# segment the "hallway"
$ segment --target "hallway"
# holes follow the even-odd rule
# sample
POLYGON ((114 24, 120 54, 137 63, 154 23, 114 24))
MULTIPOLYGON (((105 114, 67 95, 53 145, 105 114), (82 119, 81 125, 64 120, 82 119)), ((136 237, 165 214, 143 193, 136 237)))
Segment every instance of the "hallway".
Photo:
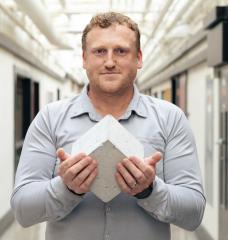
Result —
MULTIPOLYGON (((178 200, 165 193, 164 201, 147 201, 157 205, 149 210, 147 202, 142 207, 148 211, 164 211, 161 218, 181 226, 186 219, 195 224, 197 220, 189 202, 200 203, 205 201, 194 201, 192 195, 185 197, 186 191, 178 191, 179 187, 184 190, 196 193, 203 192, 206 197, 206 206, 200 227, 194 232, 186 231, 175 226, 171 227, 171 240, 228 240, 228 65, 228 0, 163 0, 36 0, 0 0, 0 74, 1 78, 0 99, 0 129, 1 135, 0 146, 1 165, 3 169, 0 175, 0 240, 45 240, 45 223, 23 229, 17 222, 13 222, 13 213, 10 202, 15 185, 14 181, 20 160, 29 184, 36 182, 40 186, 45 182, 58 181, 57 176, 59 160, 56 151, 60 146, 70 153, 74 141, 78 140, 99 118, 94 118, 96 111, 103 117, 108 113, 115 115, 111 108, 118 105, 117 101, 106 101, 111 104, 104 114, 99 113, 100 103, 95 105, 88 95, 84 98, 92 107, 92 113, 83 110, 85 103, 75 107, 70 121, 76 121, 76 125, 62 124, 52 111, 48 112, 49 106, 57 106, 53 102, 76 99, 76 95, 91 90, 87 85, 93 78, 86 68, 86 62, 96 72, 114 86, 115 74, 126 76, 134 75, 135 87, 152 103, 135 109, 130 109, 134 104, 127 105, 124 98, 120 106, 125 106, 123 118, 118 119, 144 146, 144 157, 150 156, 155 150, 162 152, 164 157, 157 165, 155 170, 160 183, 171 187, 163 188, 171 193, 177 191, 181 199, 176 208, 170 199, 178 200), (126 37, 112 43, 112 30, 104 45, 101 34, 96 34, 101 46, 90 53, 96 60, 89 63, 85 57, 87 40, 84 30, 93 16, 100 12, 111 12, 124 14, 135 22, 140 34, 136 30, 136 48, 142 52, 137 55, 137 63, 129 61, 129 49, 135 49, 135 44, 125 44, 126 37), (31 157, 20 157, 29 126, 40 111, 47 112, 47 117, 42 121, 47 133, 34 138, 34 146, 39 146, 42 150, 31 152, 31 157), (181 117, 172 117, 171 110, 152 118, 149 125, 137 122, 147 118, 146 113, 150 106, 155 109, 156 99, 161 99, 175 105, 173 109, 178 109, 183 113, 181 117), (172 136, 181 124, 173 124, 176 120, 180 121, 186 118, 188 123, 182 126, 190 127, 192 132, 179 130, 172 136), (181 140, 184 136, 183 131, 195 137, 187 145, 181 140), (134 74, 127 74, 128 67, 121 63, 125 60, 129 65, 133 64, 134 74), (104 70, 111 59, 112 67, 118 69, 112 73, 104 70), (194 151, 189 151, 193 141, 198 153, 190 158, 194 151), (167 211, 162 202, 172 203, 171 211, 167 211), (194 179, 187 181, 186 176, 192 177, 194 172, 199 172, 194 179), (197 171, 188 161, 197 162, 197 171), (183 202, 185 212, 177 214, 181 208, 183 202), (169 165, 169 159, 180 161, 169 165), (166 213, 173 214, 174 218, 167 218, 166 213), (159 123, 155 126, 153 121, 157 119, 159 123), (175 220, 181 215, 180 222, 175 220), (107 58, 110 51, 112 58, 107 58), (168 151, 174 152, 169 157, 168 151), (203 191, 198 191, 202 184, 203 191), (67 128, 61 132, 62 126, 67 128), (175 137, 179 140, 174 144, 175 137), (192 213, 194 219, 189 218, 192 213)), ((98 222, 98 215, 94 214, 94 219, 87 225, 95 229, 87 239, 82 239, 79 235, 80 227, 73 221, 73 239, 84 240, 103 239, 103 227, 98 238, 93 233, 99 233, 94 223, 98 222)), ((32 212, 48 196, 40 197, 38 204, 34 200, 40 192, 34 187, 34 192, 28 191, 31 197, 28 202, 37 204, 29 208, 32 212)), ((36 222, 44 220, 53 221, 46 213, 42 213, 44 206, 40 212, 32 215, 39 218, 36 222), (42 214, 49 217, 39 219, 42 214)), ((140 228, 140 238, 134 235, 120 239, 145 240, 141 236, 145 232, 140 228)), ((19 212, 26 215, 31 212, 25 207, 19 212)), ((57 203, 61 202, 61 194, 52 202, 57 203)), ((152 240, 156 238, 154 232, 147 235, 152 240)), ((66 115, 57 108, 56 113, 61 113, 65 120, 66 115)), ((137 217, 130 217, 133 221, 139 222, 137 217)), ((68 237, 62 239, 69 240, 69 231, 65 230, 68 237)), ((156 228, 158 234, 164 233, 156 228)), ((20 182, 20 188, 26 183, 20 182)), ((109 226, 115 226, 117 220, 109 226)), ((61 193, 61 186, 56 192, 61 193)), ((78 170, 76 177, 82 172, 78 170)), ((129 149, 136 149, 130 145, 129 149)), ((151 191, 151 184, 147 190, 151 191)), ((118 230, 113 233, 122 233, 118 230)), ((24 149, 29 149, 25 144, 24 149)), ((138 184, 135 180, 134 187, 138 184)))

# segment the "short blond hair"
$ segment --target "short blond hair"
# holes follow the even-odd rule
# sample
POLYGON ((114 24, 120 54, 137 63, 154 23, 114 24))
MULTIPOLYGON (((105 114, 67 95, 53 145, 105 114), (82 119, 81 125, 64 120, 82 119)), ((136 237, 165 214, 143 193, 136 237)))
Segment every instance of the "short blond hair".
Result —
POLYGON ((138 24, 136 23, 130 18, 122 14, 115 12, 105 12, 107 13, 102 13, 98 14, 93 17, 92 18, 89 23, 85 28, 83 31, 82 38, 82 49, 85 50, 86 48, 86 39, 88 32, 92 30, 94 27, 107 28, 114 24, 125 25, 130 29, 135 32, 136 40, 136 49, 138 53, 140 50, 140 32, 138 26, 138 24))

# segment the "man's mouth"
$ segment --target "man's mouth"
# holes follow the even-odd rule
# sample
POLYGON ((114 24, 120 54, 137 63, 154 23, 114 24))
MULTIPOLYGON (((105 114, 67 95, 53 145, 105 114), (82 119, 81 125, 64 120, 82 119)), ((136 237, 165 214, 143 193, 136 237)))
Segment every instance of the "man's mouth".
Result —
POLYGON ((116 75, 121 73, 118 72, 103 72, 105 73, 101 73, 101 75, 116 75))

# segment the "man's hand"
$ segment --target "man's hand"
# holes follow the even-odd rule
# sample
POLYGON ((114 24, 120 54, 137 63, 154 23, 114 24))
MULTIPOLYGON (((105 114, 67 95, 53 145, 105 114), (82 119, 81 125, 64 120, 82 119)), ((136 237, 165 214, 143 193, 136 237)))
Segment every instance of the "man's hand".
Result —
POLYGON ((62 179, 66 186, 77 194, 81 194, 85 193, 89 191, 92 183, 97 175, 97 162, 90 157, 83 153, 78 154, 74 156, 71 156, 65 152, 62 148, 61 148, 57 150, 57 155, 61 161, 58 174, 62 179))
POLYGON ((135 195, 142 192, 152 184, 155 178, 156 172, 156 163, 162 158, 162 154, 159 152, 154 153, 151 157, 147 158, 143 161, 136 157, 131 157, 123 159, 123 161, 117 164, 116 180, 120 187, 122 191, 131 195, 135 195))

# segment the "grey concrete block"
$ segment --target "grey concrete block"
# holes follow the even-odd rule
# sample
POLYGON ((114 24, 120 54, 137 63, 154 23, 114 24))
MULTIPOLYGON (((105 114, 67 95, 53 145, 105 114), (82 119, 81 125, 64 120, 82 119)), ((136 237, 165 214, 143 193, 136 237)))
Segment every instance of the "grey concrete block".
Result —
POLYGON ((115 179, 116 166, 118 162, 119 162, 126 157, 132 156, 136 156, 143 159, 144 154, 144 150, 142 144, 130 133, 113 117, 111 115, 107 115, 99 122, 95 126, 90 129, 73 144, 71 154, 74 155, 78 153, 83 152, 90 156, 98 162, 98 174, 94 182, 91 187, 91 191, 99 198, 103 201, 107 202, 111 200, 120 193, 120 190, 117 183, 115 179))

